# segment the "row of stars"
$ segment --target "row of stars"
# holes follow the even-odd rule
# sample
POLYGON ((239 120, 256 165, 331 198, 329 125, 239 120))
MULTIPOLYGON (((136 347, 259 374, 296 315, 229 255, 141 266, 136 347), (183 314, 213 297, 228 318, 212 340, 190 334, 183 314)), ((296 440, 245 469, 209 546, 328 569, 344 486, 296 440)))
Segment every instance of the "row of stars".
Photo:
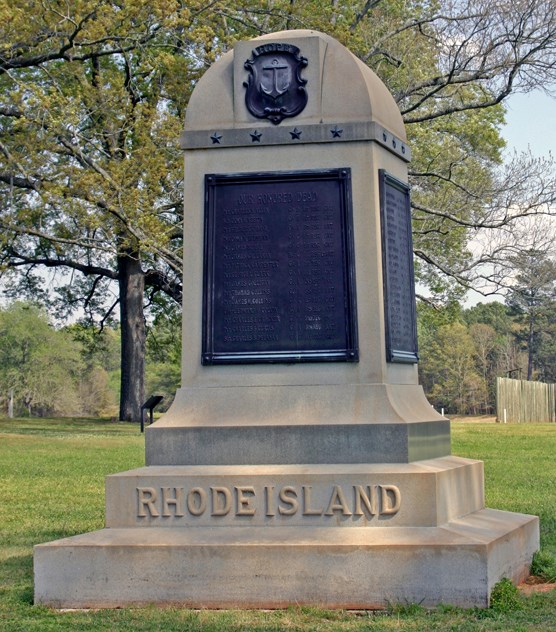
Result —
MULTIPOLYGON (((393 137, 391 141, 392 147, 397 150, 397 140, 393 137)), ((382 133, 383 140, 386 144, 388 141, 388 137, 386 133, 382 133)), ((401 144, 401 151, 404 155, 406 152, 406 148, 404 144, 401 144)))
MULTIPOLYGON (((303 132, 296 127, 291 131, 289 132, 292 140, 300 140, 303 132)), ((261 142, 263 134, 257 130, 253 131, 255 132, 250 133, 251 139, 253 143, 257 142, 261 142)), ((220 144, 220 143, 224 135, 217 133, 219 132, 214 132, 210 137, 213 144, 220 144)), ((330 132, 333 138, 339 138, 342 136, 343 130, 336 125, 330 132)))

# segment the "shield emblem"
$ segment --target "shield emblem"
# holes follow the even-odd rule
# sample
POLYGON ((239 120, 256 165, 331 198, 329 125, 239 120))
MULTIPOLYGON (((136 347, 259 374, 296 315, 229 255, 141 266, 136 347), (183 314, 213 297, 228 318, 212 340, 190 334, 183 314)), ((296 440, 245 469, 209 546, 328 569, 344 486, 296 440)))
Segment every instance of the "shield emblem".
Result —
POLYGON ((246 107, 252 115, 258 118, 266 118, 277 125, 285 118, 295 116, 304 109, 308 99, 307 91, 304 86, 308 82, 301 77, 301 70, 308 64, 307 59, 301 56, 298 47, 285 43, 271 43, 261 45, 252 51, 252 58, 245 61, 245 67, 250 73, 248 81, 243 83, 246 88, 246 107))

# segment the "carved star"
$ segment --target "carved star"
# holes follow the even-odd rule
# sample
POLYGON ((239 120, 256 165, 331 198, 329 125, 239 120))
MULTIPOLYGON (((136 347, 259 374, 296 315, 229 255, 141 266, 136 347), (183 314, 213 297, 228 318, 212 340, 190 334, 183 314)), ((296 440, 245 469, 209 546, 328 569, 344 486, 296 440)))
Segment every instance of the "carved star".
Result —
POLYGON ((213 144, 220 144, 221 138, 222 140, 222 135, 217 133, 218 132, 214 132, 212 136, 210 137, 212 141, 213 144))
POLYGON ((291 136, 292 139, 300 139, 301 137, 302 131, 295 127, 293 131, 289 132, 291 136))
POLYGON ((334 139, 335 138, 340 138, 343 132, 343 129, 339 129, 337 125, 332 129, 330 131, 334 139))
POLYGON ((250 133, 250 135, 253 143, 254 142, 260 142, 261 136, 262 138, 262 133, 258 132, 258 130, 256 130, 252 133, 250 133))

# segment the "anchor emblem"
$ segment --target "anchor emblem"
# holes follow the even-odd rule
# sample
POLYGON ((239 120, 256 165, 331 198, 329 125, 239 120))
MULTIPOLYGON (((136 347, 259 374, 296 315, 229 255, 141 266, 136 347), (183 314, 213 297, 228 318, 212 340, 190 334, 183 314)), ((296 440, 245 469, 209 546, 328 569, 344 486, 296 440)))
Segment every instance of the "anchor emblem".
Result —
POLYGON ((250 73, 248 80, 243 84, 246 88, 246 107, 251 114, 258 118, 266 118, 276 125, 280 123, 284 118, 295 116, 305 108, 308 98, 305 85, 308 81, 300 76, 301 70, 308 64, 307 59, 301 56, 299 48, 286 43, 271 43, 262 45, 252 50, 252 58, 247 60, 244 65, 250 73))
POLYGON ((263 72, 260 85, 263 92, 274 99, 286 93, 289 87, 291 79, 290 74, 290 67, 286 64, 281 64, 277 58, 274 58, 270 64, 262 67, 263 72))

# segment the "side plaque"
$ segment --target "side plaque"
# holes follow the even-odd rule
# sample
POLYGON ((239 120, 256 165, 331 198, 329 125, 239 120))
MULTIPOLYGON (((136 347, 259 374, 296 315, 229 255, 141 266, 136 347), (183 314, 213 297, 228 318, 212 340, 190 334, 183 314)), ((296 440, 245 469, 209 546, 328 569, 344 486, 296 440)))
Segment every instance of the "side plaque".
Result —
POLYGON ((210 175, 205 176, 205 232, 202 364, 254 363, 259 362, 358 361, 351 199, 351 176, 349 168, 328 170, 210 175))
POLYGON ((387 362, 418 363, 414 275, 409 188, 406 184, 389 175, 384 170, 380 170, 379 175, 383 262, 383 274, 386 332, 386 344, 387 362))

